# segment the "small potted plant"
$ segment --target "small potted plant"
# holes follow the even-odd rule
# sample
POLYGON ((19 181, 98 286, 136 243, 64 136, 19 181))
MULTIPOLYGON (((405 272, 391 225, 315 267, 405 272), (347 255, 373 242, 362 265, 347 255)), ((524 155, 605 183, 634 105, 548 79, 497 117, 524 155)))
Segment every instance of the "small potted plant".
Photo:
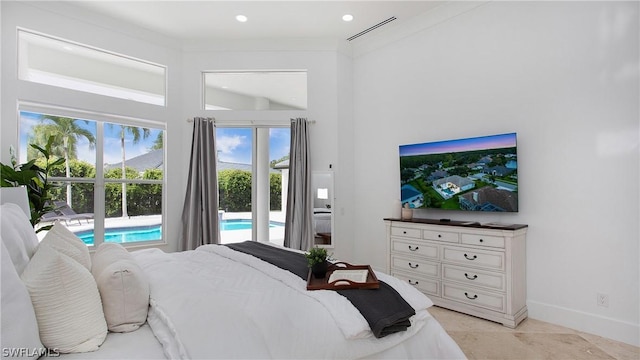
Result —
POLYGON ((327 250, 324 248, 315 247, 310 249, 308 253, 305 253, 305 257, 307 258, 308 262, 308 266, 311 270, 314 277, 320 279, 325 277, 328 267, 327 256, 328 258, 327 250))

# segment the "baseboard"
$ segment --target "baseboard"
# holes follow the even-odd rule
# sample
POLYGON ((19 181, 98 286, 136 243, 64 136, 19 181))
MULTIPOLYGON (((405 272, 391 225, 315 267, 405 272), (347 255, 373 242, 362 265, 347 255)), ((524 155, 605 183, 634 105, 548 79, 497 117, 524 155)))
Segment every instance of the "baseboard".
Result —
POLYGON ((640 346, 640 324, 636 324, 629 322, 583 312, 572 309, 557 306, 533 301, 527 301, 527 305, 529 313, 529 317, 535 319, 563 326, 583 332, 593 334, 607 338, 636 346, 640 346))

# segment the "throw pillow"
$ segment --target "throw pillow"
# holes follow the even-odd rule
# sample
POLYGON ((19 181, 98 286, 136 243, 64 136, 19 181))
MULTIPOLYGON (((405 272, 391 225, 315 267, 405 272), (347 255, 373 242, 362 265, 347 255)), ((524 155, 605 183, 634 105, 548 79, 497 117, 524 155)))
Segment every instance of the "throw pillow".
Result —
POLYGON ((48 244, 41 244, 21 276, 30 294, 37 320, 42 343, 48 348, 56 349, 62 353, 85 352, 97 350, 106 338, 107 329, 99 293, 94 278, 86 268, 75 260, 57 251, 48 244))

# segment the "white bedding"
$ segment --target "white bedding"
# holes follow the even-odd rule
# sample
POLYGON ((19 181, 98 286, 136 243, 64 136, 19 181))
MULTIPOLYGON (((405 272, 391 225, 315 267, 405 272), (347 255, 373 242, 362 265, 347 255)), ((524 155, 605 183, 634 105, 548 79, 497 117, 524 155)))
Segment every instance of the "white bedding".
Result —
POLYGON ((314 213, 313 217, 314 225, 314 233, 332 233, 331 222, 332 214, 330 209, 320 208, 314 208, 314 213))
POLYGON ((148 324, 145 324, 135 331, 126 333, 108 333, 106 340, 100 347, 98 351, 81 353, 67 354, 61 354, 58 356, 50 354, 39 359, 46 359, 51 358, 67 360, 96 360, 117 359, 121 360, 136 359, 163 359, 165 358, 162 346, 155 337, 148 324))
POLYGON ((407 302, 420 307, 408 331, 394 334, 378 339, 367 335, 366 322, 350 303, 341 296, 331 291, 305 292, 306 283, 299 278, 295 282, 283 271, 250 256, 235 252, 225 247, 212 245, 186 252, 166 254, 155 248, 132 253, 149 277, 151 290, 151 305, 148 321, 155 335, 163 345, 166 357, 174 359, 193 358, 291 358, 300 359, 309 358, 350 359, 371 357, 451 358, 464 358, 464 354, 426 310, 429 300, 407 285, 409 297, 407 302))

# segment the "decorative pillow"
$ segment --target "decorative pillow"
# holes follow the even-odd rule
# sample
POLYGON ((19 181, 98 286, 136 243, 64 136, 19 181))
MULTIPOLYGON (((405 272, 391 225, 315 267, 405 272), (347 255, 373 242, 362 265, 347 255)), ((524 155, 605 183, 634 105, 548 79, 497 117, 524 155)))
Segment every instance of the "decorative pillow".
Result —
POLYGON ((75 260, 85 267, 87 270, 91 271, 91 257, 87 246, 81 239, 68 229, 62 224, 62 223, 57 222, 46 234, 41 243, 49 245, 61 253, 66 255, 75 260))
POLYGON ((95 351, 105 341, 107 329, 99 293, 94 278, 85 267, 69 257, 57 251, 48 244, 41 244, 21 276, 30 294, 37 320, 42 343, 48 348, 53 348, 63 353, 95 351))
MULTIPOLYGON (((30 349, 28 355, 34 355, 30 358, 38 358, 39 354, 31 350, 44 348, 40 340, 39 335, 38 326, 33 306, 27 289, 17 273, 11 260, 9 253, 4 244, 0 242, 1 248, 1 306, 2 312, 0 333, 2 334, 0 347, 3 349, 30 349)), ((26 358, 21 354, 16 354, 15 357, 26 358)))
POLYGON ((18 274, 22 273, 38 245, 38 239, 32 226, 23 210, 18 205, 11 203, 6 203, 0 206, 0 233, 4 244, 8 252, 18 274))
POLYGON ((148 279, 131 254, 122 246, 116 243, 102 243, 97 249, 94 255, 92 272, 95 278, 102 300, 103 309, 109 331, 117 332, 129 332, 137 329, 146 322, 149 303, 149 284, 148 279))

